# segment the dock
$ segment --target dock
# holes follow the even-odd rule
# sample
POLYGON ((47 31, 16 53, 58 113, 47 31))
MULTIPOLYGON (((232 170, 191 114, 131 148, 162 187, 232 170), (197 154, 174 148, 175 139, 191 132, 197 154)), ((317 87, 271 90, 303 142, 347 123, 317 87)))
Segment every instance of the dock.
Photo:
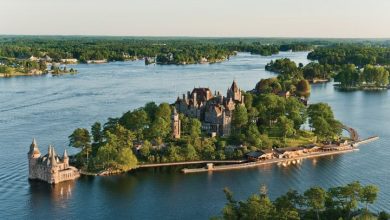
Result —
POLYGON ((304 159, 320 157, 353 152, 359 150, 357 146, 378 140, 380 138, 377 136, 373 136, 368 138, 351 142, 347 149, 330 151, 323 151, 319 152, 307 153, 303 155, 291 158, 276 158, 259 161, 253 162, 248 162, 235 164, 215 166, 213 163, 207 163, 207 167, 201 168, 197 168, 191 169, 187 168, 181 169, 184 174, 192 173, 207 172, 219 171, 239 169, 248 168, 271 164, 287 163, 292 162, 299 161, 304 159))

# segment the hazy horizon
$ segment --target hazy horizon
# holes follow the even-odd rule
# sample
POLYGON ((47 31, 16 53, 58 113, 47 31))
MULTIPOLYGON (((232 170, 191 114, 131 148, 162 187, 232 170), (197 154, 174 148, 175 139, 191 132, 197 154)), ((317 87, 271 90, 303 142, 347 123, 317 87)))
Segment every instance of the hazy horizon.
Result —
POLYGON ((2 6, 0 12, 0 35, 55 35, 110 36, 159 37, 182 37, 273 38, 320 38, 385 39, 390 38, 390 15, 387 11, 390 7, 390 1, 382 0, 373 0, 369 2, 362 0, 330 0, 326 1, 314 0, 279 0, 269 1, 247 0, 238 1, 228 0, 167 0, 163 1, 151 0, 146 2, 118 0, 110 1, 94 0, 16 0, 8 1, 2 0, 2 6))

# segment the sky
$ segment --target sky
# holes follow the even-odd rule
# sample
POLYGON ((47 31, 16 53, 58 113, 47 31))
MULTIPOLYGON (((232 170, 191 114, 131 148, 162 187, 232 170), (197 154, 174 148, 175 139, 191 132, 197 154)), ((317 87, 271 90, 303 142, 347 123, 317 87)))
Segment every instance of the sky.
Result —
POLYGON ((295 37, 348 38, 390 38, 390 0, 136 0, 0 0, 0 35, 91 35, 146 36, 189 36, 212 37, 295 37))

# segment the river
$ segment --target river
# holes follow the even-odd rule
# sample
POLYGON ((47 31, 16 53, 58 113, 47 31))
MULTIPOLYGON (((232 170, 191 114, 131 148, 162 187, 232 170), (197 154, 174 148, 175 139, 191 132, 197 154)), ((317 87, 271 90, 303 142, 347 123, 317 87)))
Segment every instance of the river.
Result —
MULTIPOLYGON (((266 78, 275 75, 264 70, 265 64, 272 59, 287 57, 297 62, 307 63, 306 52, 284 52, 277 55, 266 57, 242 53, 226 62, 213 64, 178 66, 145 66, 143 61, 117 62, 96 65, 80 64, 74 66, 80 73, 75 75, 22 77, 0 79, 0 219, 31 219, 52 218, 108 219, 115 218, 138 219, 205 219, 219 214, 226 201, 222 189, 229 186, 237 199, 243 199, 258 191, 261 184, 266 184, 272 199, 293 188, 302 191, 313 185, 328 187, 344 184, 357 180, 365 184, 371 183, 379 186, 381 190, 374 210, 390 210, 390 171, 387 167, 390 163, 390 135, 388 128, 390 117, 390 97, 388 91, 374 92, 341 92, 334 89, 332 83, 313 85, 310 102, 327 102, 333 107, 336 117, 344 123, 356 129, 362 137, 380 135, 380 140, 361 147, 360 151, 336 156, 304 160, 303 164, 284 167, 272 165, 249 169, 210 173, 181 174, 177 168, 140 170, 117 176, 107 177, 83 177, 73 182, 66 182, 52 187, 44 183, 28 181, 27 152, 32 139, 36 136, 41 153, 46 153, 48 144, 53 144, 60 153, 68 144, 67 136, 77 127, 88 127, 95 121, 105 122, 108 117, 116 117, 128 110, 143 106, 147 101, 164 102, 173 102, 177 96, 196 86, 208 87, 225 93, 234 78, 243 90, 251 90, 261 78, 266 78)), ((72 153, 75 149, 67 149, 72 153)))

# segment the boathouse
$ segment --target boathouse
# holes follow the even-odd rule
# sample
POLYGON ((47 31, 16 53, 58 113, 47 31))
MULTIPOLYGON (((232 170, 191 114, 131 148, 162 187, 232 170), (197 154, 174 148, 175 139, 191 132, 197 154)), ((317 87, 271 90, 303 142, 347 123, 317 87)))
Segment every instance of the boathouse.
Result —
POLYGON ((262 150, 250 152, 246 154, 246 156, 248 161, 256 161, 270 159, 274 158, 274 153, 273 149, 265 149, 267 150, 262 150))
POLYGON ((319 152, 321 149, 322 148, 314 144, 310 144, 303 146, 304 148, 304 152, 307 153, 319 152))
POLYGON ((277 155, 278 158, 292 158, 303 155, 305 150, 305 148, 301 147, 288 147, 286 148, 279 148, 275 149, 275 151, 277 155))

